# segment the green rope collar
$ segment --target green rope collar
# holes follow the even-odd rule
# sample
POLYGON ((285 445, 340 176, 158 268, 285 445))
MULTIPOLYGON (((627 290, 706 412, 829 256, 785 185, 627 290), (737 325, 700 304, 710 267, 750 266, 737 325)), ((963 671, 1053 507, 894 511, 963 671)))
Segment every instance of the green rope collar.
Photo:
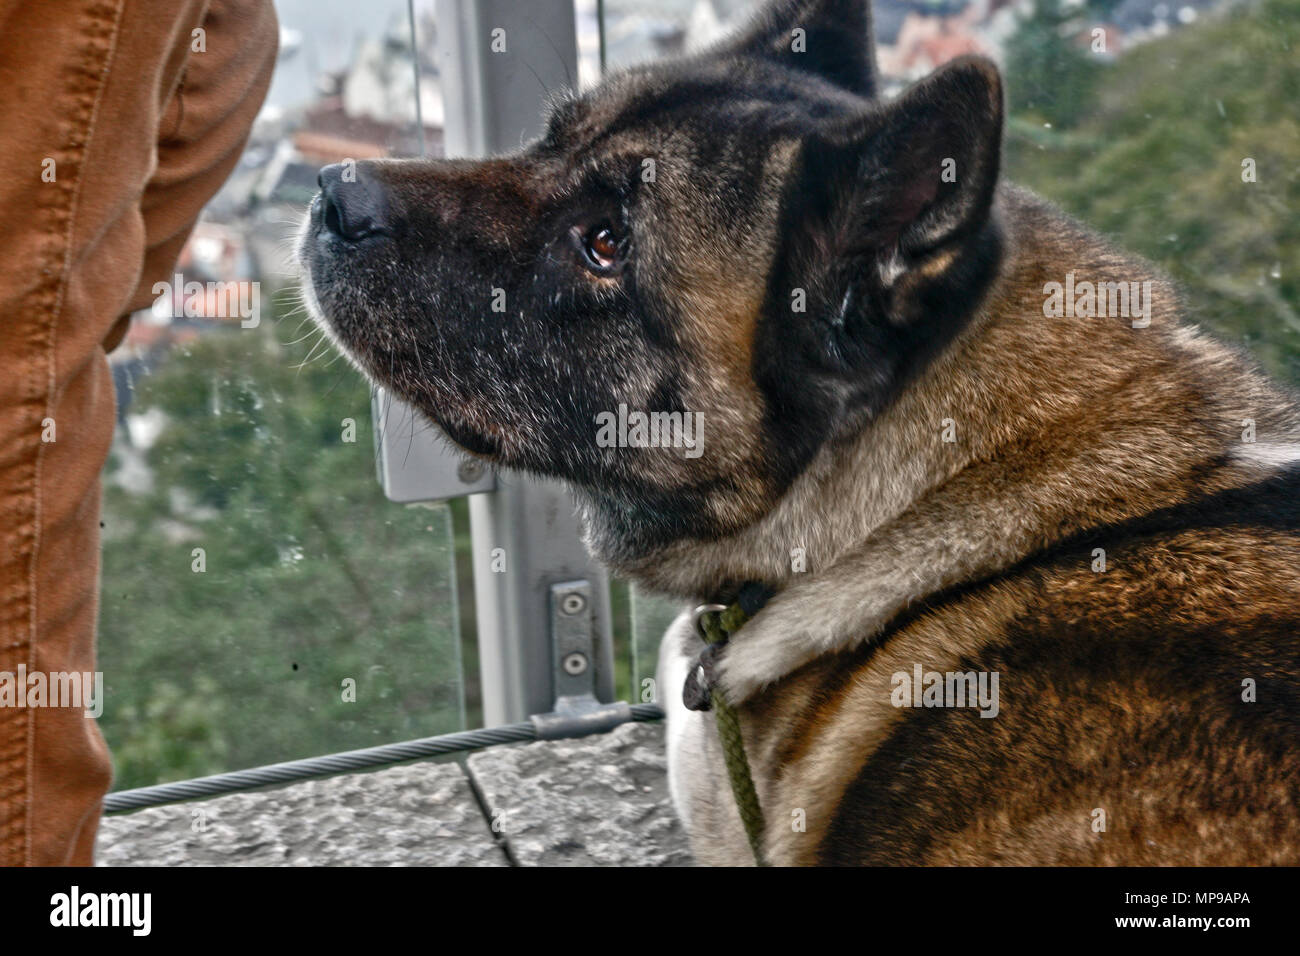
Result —
MULTIPOLYGON (((711 692, 711 701, 730 784, 756 864, 761 867, 767 865, 763 850, 765 822, 745 750, 737 712, 715 687, 711 692)), ((719 605, 703 605, 695 610, 696 630, 704 641, 711 645, 724 642, 747 622, 751 616, 738 602, 724 608, 719 605)))

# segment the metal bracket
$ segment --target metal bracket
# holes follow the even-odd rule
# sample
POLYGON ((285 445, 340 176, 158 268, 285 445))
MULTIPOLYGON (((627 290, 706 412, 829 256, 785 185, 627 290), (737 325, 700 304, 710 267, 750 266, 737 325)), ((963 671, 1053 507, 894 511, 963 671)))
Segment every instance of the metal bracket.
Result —
POLYGON ((632 710, 626 702, 602 703, 596 697, 596 645, 590 582, 585 579, 550 585, 550 625, 555 699, 552 712, 530 716, 540 739, 570 738, 606 731, 632 719, 632 710))
POLYGON ((372 413, 375 426, 375 452, 377 476, 387 498, 400 503, 439 501, 470 494, 490 492, 496 489, 496 474, 480 460, 454 451, 435 426, 412 406, 394 396, 381 387, 372 387, 372 413))

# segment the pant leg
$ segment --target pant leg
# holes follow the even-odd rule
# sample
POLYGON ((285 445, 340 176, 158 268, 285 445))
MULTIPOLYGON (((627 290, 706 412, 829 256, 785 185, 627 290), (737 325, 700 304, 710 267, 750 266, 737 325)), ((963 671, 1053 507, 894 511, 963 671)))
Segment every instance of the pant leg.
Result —
MULTIPOLYGON (((270 0, 0 0, 0 88, 7 91, 6 122, 0 126, 0 232, 5 236, 0 291, 0 673, 93 671, 99 564, 99 479, 114 428, 114 398, 105 352, 122 339, 125 313, 148 304, 152 284, 166 277, 200 209, 233 168, 271 77, 278 35, 270 0)), ((77 708, 0 706, 0 864, 89 864, 111 765, 99 728, 77 708)))

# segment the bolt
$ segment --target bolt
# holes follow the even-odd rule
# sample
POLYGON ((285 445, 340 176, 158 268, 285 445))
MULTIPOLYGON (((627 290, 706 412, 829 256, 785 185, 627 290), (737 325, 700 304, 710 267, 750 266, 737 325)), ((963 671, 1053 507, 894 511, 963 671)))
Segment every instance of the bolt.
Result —
POLYGON ((586 606, 586 599, 579 593, 575 592, 571 592, 564 595, 561 601, 561 610, 567 615, 575 615, 581 612, 586 606))
POLYGON ((562 666, 566 673, 572 676, 580 675, 586 671, 588 662, 586 656, 579 652, 572 652, 564 657, 562 661, 562 666))
POLYGON ((457 472, 458 479, 465 484, 473 484, 482 478, 485 468, 483 462, 477 459, 470 458, 464 460, 459 464, 457 472))

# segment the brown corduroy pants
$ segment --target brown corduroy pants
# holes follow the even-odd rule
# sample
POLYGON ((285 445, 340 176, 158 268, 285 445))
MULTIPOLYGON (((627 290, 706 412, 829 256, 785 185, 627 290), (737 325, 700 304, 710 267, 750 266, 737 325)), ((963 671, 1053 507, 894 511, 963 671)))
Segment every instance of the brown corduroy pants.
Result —
MULTIPOLYGON (((269 83, 277 51, 278 25, 269 0, 0 0, 0 380, 0 674, 94 672, 99 558, 99 478, 114 428, 114 396, 106 355, 124 337, 128 312, 148 306, 154 282, 166 280, 200 210, 234 168, 269 83)), ((0 865, 90 865, 102 800, 111 780, 111 762, 97 725, 81 708, 0 705, 0 865)))

